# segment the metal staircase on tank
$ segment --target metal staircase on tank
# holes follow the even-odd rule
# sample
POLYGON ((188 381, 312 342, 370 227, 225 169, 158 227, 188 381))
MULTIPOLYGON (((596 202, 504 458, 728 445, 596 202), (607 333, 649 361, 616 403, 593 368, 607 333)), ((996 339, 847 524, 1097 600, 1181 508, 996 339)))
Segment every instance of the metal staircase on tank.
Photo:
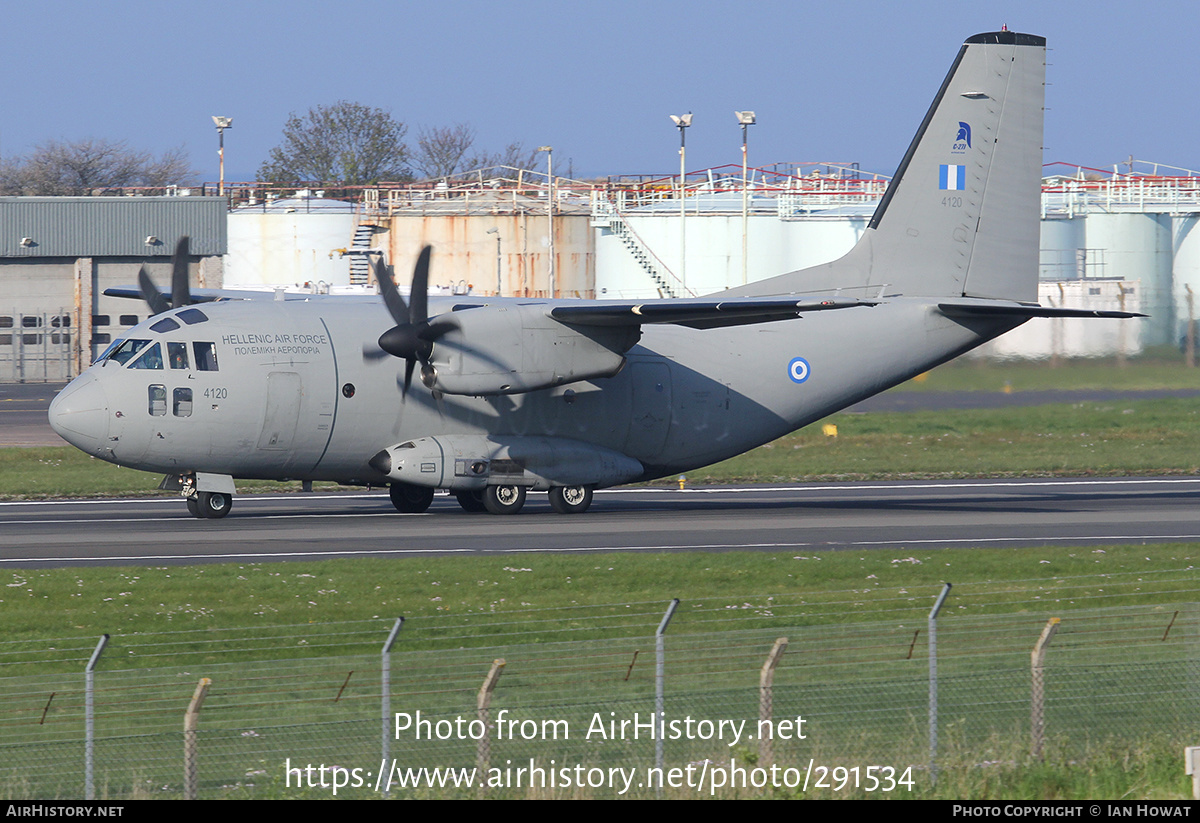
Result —
POLYGON ((618 237, 641 268, 656 285, 662 296, 668 298, 675 298, 680 296, 669 280, 656 263, 657 259, 642 242, 628 225, 615 207, 607 201, 597 201, 593 205, 592 225, 607 228, 618 237))
POLYGON ((370 281, 368 252, 374 235, 374 226, 359 223, 355 229, 351 247, 349 280, 351 285, 368 285, 370 281))

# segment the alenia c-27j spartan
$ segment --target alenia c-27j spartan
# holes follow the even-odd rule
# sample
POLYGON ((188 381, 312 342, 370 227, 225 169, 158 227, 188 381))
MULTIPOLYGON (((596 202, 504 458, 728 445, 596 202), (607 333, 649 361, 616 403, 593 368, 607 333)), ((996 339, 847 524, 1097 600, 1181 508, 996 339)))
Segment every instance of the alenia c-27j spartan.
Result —
POLYGON ((86 452, 116 464, 166 474, 163 487, 179 489, 193 515, 219 519, 231 510, 235 478, 322 480, 353 484, 390 484, 392 502, 402 512, 424 512, 437 489, 449 489, 466 511, 519 512, 529 491, 546 491, 556 512, 586 511, 595 489, 688 471, 747 451, 943 363, 1035 317, 1136 315, 1040 307, 1036 302, 1045 60, 1045 38, 1001 30, 966 40, 859 242, 841 259, 702 298, 639 303, 487 298, 428 301, 429 249, 421 253, 407 304, 377 262, 383 298, 321 297, 225 299, 235 293, 189 292, 185 237, 179 245, 170 295, 160 292, 143 270, 139 287, 108 292, 145 298, 157 314, 131 330, 58 395, 50 407, 50 423, 62 437, 86 452))

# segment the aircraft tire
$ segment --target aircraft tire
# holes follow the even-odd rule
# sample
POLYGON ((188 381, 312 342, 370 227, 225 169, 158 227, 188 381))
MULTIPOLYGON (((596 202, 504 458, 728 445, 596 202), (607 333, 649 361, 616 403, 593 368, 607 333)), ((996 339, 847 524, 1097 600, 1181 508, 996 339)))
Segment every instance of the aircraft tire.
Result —
POLYGON ((486 487, 483 496, 483 503, 488 512, 499 515, 504 514, 515 514, 519 512, 524 504, 526 496, 526 490, 525 486, 509 485, 491 485, 486 487))
POLYGON ((219 519, 225 517, 232 508, 233 499, 231 495, 220 492, 198 492, 197 497, 197 507, 201 517, 209 519, 219 519))
POLYGON ((199 507, 197 498, 195 496, 191 496, 186 499, 186 503, 188 511, 192 516, 198 518, 202 516, 199 507))
POLYGON ((396 510, 402 513, 424 513, 432 503, 435 489, 400 483, 395 483, 390 485, 389 489, 391 501, 396 510))
POLYGON ((549 490, 549 499, 552 509, 556 512, 562 514, 579 514, 584 512, 590 507, 594 493, 590 486, 580 485, 580 486, 554 487, 549 490))
POLYGON ((455 493, 455 497, 462 509, 469 513, 482 513, 488 510, 484 503, 482 490, 469 490, 455 493))

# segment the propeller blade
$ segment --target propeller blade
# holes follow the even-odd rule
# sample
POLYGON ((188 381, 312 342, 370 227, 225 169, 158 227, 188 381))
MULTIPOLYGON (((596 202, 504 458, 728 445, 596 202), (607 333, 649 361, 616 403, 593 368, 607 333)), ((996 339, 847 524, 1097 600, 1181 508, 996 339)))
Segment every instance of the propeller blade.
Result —
POLYGON ((432 343, 447 333, 461 328, 460 324, 450 316, 442 316, 431 321, 427 321, 420 326, 417 333, 417 337, 422 340, 432 343))
POLYGON ((144 266, 139 269, 138 278, 139 286, 143 297, 154 315, 165 312, 171 309, 170 304, 154 284, 144 266))
POLYGON ((410 321, 415 325, 428 319, 428 303, 427 299, 429 267, 431 252, 431 246, 427 245, 422 248, 414 269, 410 298, 411 303, 410 314, 410 321))
POLYGON ((407 325, 410 321, 408 307, 399 292, 392 277, 386 270, 379 255, 371 255, 370 260, 373 275, 380 287, 385 305, 397 325, 407 325))
POLYGON ((179 239, 172 260, 172 291, 171 308, 178 308, 182 306, 189 305, 193 302, 190 293, 188 273, 189 237, 185 235, 179 239))
POLYGON ((411 358, 406 360, 405 375, 403 390, 403 396, 406 398, 407 393, 411 383, 416 360, 411 358))
POLYGON ((362 346, 362 357, 365 362, 372 362, 392 357, 390 353, 383 350, 376 345, 365 343, 362 346))

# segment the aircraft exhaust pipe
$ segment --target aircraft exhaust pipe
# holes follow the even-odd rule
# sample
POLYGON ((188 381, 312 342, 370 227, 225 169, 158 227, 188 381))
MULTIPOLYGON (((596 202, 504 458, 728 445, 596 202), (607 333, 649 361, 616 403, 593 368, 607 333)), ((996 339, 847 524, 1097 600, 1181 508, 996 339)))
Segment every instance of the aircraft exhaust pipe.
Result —
POLYGON ((384 475, 390 475, 392 471, 392 459, 389 450, 385 449, 380 451, 368 461, 368 465, 374 470, 384 475))

